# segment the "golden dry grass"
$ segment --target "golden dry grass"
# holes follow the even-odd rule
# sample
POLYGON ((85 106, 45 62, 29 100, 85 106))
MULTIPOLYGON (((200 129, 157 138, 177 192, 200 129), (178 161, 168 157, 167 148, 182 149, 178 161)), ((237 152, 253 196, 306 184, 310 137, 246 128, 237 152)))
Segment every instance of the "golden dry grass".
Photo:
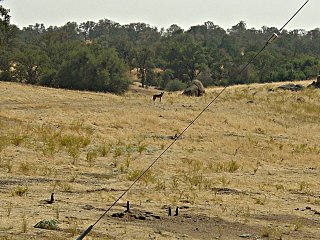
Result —
MULTIPOLYGON (((277 84, 254 85, 230 87, 176 143, 124 198, 96 226, 87 239, 241 239, 240 235, 247 234, 253 239, 320 239, 320 219, 317 213, 320 209, 320 161, 320 90, 309 89, 299 92, 284 92, 276 89, 277 84), (135 211, 148 211, 160 216, 160 220, 140 220, 129 218, 114 218, 109 215, 125 210, 122 206, 128 199, 135 211), (180 218, 167 217, 167 206, 180 207, 180 218)), ((217 88, 209 89, 203 98, 189 98, 177 93, 165 93, 162 103, 151 101, 155 90, 141 91, 136 88, 123 96, 107 94, 60 90, 0 82, 0 239, 75 239, 83 229, 94 223, 101 215, 122 193, 143 170, 171 143, 174 136, 183 130, 221 89, 217 88), (59 231, 42 230, 32 227, 42 219, 59 219, 59 231), (43 204, 42 200, 50 198, 51 192, 55 192, 57 201, 51 205, 43 204)))

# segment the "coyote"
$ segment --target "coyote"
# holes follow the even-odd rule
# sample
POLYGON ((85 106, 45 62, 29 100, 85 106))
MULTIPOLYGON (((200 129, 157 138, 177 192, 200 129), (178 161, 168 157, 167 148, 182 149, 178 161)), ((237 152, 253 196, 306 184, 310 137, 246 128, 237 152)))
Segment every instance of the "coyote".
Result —
POLYGON ((161 94, 157 94, 153 95, 153 99, 155 102, 156 98, 159 98, 160 99, 160 103, 161 101, 162 95, 163 97, 164 92, 159 93, 161 94))

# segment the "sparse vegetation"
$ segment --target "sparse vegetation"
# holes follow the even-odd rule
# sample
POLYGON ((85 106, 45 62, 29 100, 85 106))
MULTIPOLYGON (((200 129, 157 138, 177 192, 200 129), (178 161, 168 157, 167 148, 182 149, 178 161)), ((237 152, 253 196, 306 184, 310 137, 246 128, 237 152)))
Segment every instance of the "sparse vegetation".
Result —
POLYGON ((28 191, 28 187, 24 186, 17 186, 19 187, 15 187, 12 191, 12 195, 15 196, 15 195, 20 196, 20 197, 25 196, 28 191))
POLYGON ((228 172, 233 173, 237 171, 240 167, 240 166, 236 161, 232 160, 229 162, 223 162, 209 163, 209 169, 214 171, 215 172, 219 173, 222 172, 228 172))
POLYGON ((227 187, 230 183, 230 179, 226 178, 228 177, 222 176, 219 180, 222 186, 223 187, 227 187))
POLYGON ((94 148, 90 148, 87 153, 86 158, 86 159, 90 166, 92 166, 95 160, 97 159, 98 155, 98 150, 94 148))
POLYGON ((298 231, 302 230, 303 224, 304 223, 300 220, 298 220, 294 223, 293 228, 294 231, 298 231))
POLYGON ((113 153, 113 157, 116 158, 120 157, 123 153, 123 151, 122 147, 118 147, 116 148, 115 148, 113 153))
POLYGON ((69 192, 71 192, 72 188, 71 184, 67 182, 60 182, 59 185, 62 191, 69 192))
POLYGON ((21 173, 24 173, 22 174, 29 176, 27 175, 32 175, 37 169, 33 166, 29 164, 29 163, 25 161, 26 162, 21 162, 19 166, 19 169, 21 173))
POLYGON ((129 172, 128 176, 128 180, 130 181, 134 181, 138 179, 141 176, 140 180, 144 182, 147 187, 150 183, 154 183, 156 180, 155 176, 152 170, 148 170, 144 175, 141 174, 145 171, 141 170, 134 170, 130 172, 129 172))
POLYGON ((255 204, 264 205, 266 204, 267 197, 266 196, 262 197, 256 198, 255 204))
POLYGON ((143 152, 147 149, 147 145, 145 144, 139 144, 138 147, 138 149, 137 149, 140 155, 141 153, 142 155, 142 151, 143 152))
POLYGON ((307 182, 303 181, 299 183, 299 191, 303 193, 309 193, 310 191, 310 186, 307 182))
POLYGON ((6 216, 9 218, 11 214, 13 206, 13 203, 11 202, 6 202, 4 207, 6 211, 6 216))
POLYGON ((0 161, 2 157, 2 153, 4 150, 8 145, 8 137, 5 135, 0 135, 0 161))
POLYGON ((13 133, 10 140, 11 140, 12 144, 16 146, 20 146, 27 138, 27 136, 23 134, 19 133, 13 133))
POLYGON ((5 163, 5 167, 6 167, 8 173, 12 173, 13 169, 13 162, 12 158, 8 158, 5 163))
POLYGON ((105 144, 100 145, 99 149, 98 149, 102 157, 107 157, 112 147, 112 146, 111 144, 107 144, 103 143, 105 144))
MULTIPOLYGON (((175 93, 167 94, 165 101, 155 105, 149 96, 134 92, 119 96, 97 93, 88 93, 27 86, 0 82, 0 88, 11 89, 0 94, 0 99, 4 104, 0 116, 0 171, 1 193, 0 214, 8 217, 0 218, 0 229, 14 234, 23 233, 36 239, 66 239, 78 235, 91 221, 100 210, 104 209, 143 172, 171 141, 174 134, 181 131, 218 90, 209 88, 203 98, 187 98, 175 93), (32 227, 39 219, 48 216, 60 220, 61 231, 38 233, 32 227), (20 143, 14 144, 10 136, 13 132, 17 136, 25 136, 20 143), (51 192, 56 193, 54 205, 44 204, 42 200, 49 200, 51 192), (28 105, 22 105, 25 101, 20 92, 27 98, 28 105), (29 222, 24 226, 24 215, 29 222), (24 209, 23 213, 16 209, 24 209)), ((295 112, 300 106, 290 110, 293 101, 303 97, 299 104, 306 105, 320 98, 318 91, 294 93, 267 91, 271 88, 276 89, 276 85, 231 86, 220 99, 218 104, 206 111, 204 117, 181 137, 140 180, 122 200, 132 202, 132 209, 148 211, 160 216, 159 224, 167 213, 167 206, 171 205, 174 214, 175 206, 181 207, 181 214, 187 217, 182 227, 193 240, 194 221, 203 223, 199 216, 208 216, 207 222, 213 221, 212 230, 218 236, 219 226, 230 230, 223 232, 223 238, 231 239, 243 233, 238 233, 235 222, 240 222, 243 229, 249 228, 274 240, 295 235, 308 236, 309 231, 320 233, 314 221, 318 215, 312 213, 319 205, 317 198, 319 191, 316 184, 320 169, 317 137, 320 133, 317 112, 308 111, 307 117, 302 117, 300 112, 295 112), (286 226, 275 227, 277 222, 287 222, 286 226), (304 219, 303 225, 290 219, 304 219), (278 101, 282 105, 280 110, 274 105, 278 101), (303 209, 306 205, 311 206, 311 210, 303 209), (269 226, 263 231, 263 225, 269 226), (255 103, 247 103, 251 99, 255 103), (189 219, 193 225, 188 225, 189 219)), ((131 229, 142 239, 150 233, 142 224, 139 228, 130 224, 125 234, 122 225, 112 217, 106 233, 105 226, 97 226, 97 230, 90 237, 100 239, 107 238, 114 239, 107 233, 122 234, 125 239, 133 238, 131 229)), ((170 227, 163 231, 163 238, 182 237, 170 231, 170 227)), ((202 239, 210 239, 206 232, 198 231, 202 239)), ((142 89, 152 97, 154 89, 142 89)), ((149 220, 150 225, 157 221, 149 220)))
POLYGON ((25 215, 24 214, 22 221, 22 232, 25 233, 27 232, 28 228, 28 223, 25 215))

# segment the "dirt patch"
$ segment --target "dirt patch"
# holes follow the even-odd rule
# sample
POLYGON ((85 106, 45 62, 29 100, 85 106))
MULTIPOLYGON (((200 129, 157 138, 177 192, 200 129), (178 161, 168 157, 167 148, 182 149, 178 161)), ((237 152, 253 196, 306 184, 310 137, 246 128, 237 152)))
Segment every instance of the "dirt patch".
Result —
POLYGON ((189 213, 181 213, 177 216, 172 216, 158 215, 150 212, 134 211, 130 213, 118 214, 114 215, 113 219, 118 219, 119 222, 126 222, 136 226, 150 227, 156 231, 160 235, 168 232, 178 236, 195 239, 211 239, 223 237, 225 239, 241 239, 240 235, 249 234, 253 238, 261 233, 261 229, 257 227, 248 225, 244 223, 234 222, 229 222, 217 217, 209 217, 205 215, 197 215, 189 213))

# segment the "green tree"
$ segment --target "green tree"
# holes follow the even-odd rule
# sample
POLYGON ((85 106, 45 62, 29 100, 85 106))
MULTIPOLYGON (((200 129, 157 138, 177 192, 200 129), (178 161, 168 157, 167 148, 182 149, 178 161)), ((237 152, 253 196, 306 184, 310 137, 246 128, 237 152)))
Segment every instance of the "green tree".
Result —
POLYGON ((59 70, 55 79, 54 86, 71 89, 109 92, 120 93, 127 90, 129 83, 126 73, 126 67, 113 49, 102 50, 99 46, 88 46, 84 45, 80 48, 75 50, 70 54, 70 58, 64 62, 59 70), (96 51, 95 47, 99 48, 99 51, 96 51), (98 52, 98 55, 94 54, 98 52))
MULTIPOLYGON (((10 51, 4 47, 7 47, 9 33, 8 35, 10 20, 9 10, 0 5, 0 80, 5 81, 10 81, 11 79, 10 66, 10 51)), ((2 0, 0 0, 1 4, 2 0)))
POLYGON ((167 37, 171 37, 182 34, 183 32, 184 34, 184 30, 179 26, 175 24, 173 24, 165 31, 164 36, 167 37))
POLYGON ((204 51, 201 45, 196 42, 192 40, 184 46, 182 50, 182 63, 184 70, 188 77, 190 81, 196 79, 199 74, 206 68, 206 60, 204 51))
MULTIPOLYGON (((5 8, 1 5, 0 6, 0 31, 6 31, 9 25, 10 21, 10 17, 9 12, 11 11, 5 8)), ((2 1, 3 0, 0 0, 0 4, 2 1)))
POLYGON ((154 51, 149 47, 144 46, 140 46, 135 49, 135 63, 136 67, 138 70, 138 75, 141 80, 142 87, 144 87, 147 82, 147 73, 150 72, 154 65, 153 64, 154 51))
POLYGON ((175 36, 174 38, 168 40, 166 44, 167 48, 166 54, 165 56, 167 64, 166 68, 171 69, 174 73, 174 77, 185 82, 193 81, 201 72, 205 68, 206 64, 206 59, 204 49, 201 44, 195 41, 192 37, 185 34, 175 36))
POLYGON ((44 69, 46 68, 49 62, 48 56, 42 51, 36 47, 29 45, 31 46, 26 46, 21 49, 21 51, 14 56, 15 61, 15 80, 19 82, 22 82, 30 84, 39 84, 40 79, 44 69))
POLYGON ((104 84, 102 90, 103 91, 111 92, 116 93, 122 93, 128 90, 130 82, 128 76, 128 69, 123 60, 119 58, 118 54, 114 48, 108 49, 101 49, 100 53, 97 57, 97 61, 100 78, 102 78, 104 84))
POLYGON ((0 49, 0 81, 12 81, 11 71, 10 58, 10 52, 4 49, 0 49))
POLYGON ((88 40, 92 39, 92 33, 96 25, 96 23, 92 21, 86 21, 88 22, 81 23, 79 27, 80 30, 83 35, 84 39, 84 40, 88 40))
MULTIPOLYGON (((8 44, 9 40, 10 22, 10 16, 9 14, 10 10, 5 8, 1 5, 0 6, 0 47, 4 47, 8 44)), ((0 0, 0 4, 2 1, 3 0, 0 0)))
MULTIPOLYGON (((265 51, 261 53, 260 57, 255 60, 254 67, 258 69, 259 69, 259 76, 256 80, 255 82, 270 82, 274 80, 274 72, 276 71, 275 64, 276 62, 277 64, 277 57, 280 57, 275 54, 276 53, 271 53, 270 51, 266 50, 265 51)), ((252 58, 256 53, 252 53, 252 54, 250 57, 252 58)))

